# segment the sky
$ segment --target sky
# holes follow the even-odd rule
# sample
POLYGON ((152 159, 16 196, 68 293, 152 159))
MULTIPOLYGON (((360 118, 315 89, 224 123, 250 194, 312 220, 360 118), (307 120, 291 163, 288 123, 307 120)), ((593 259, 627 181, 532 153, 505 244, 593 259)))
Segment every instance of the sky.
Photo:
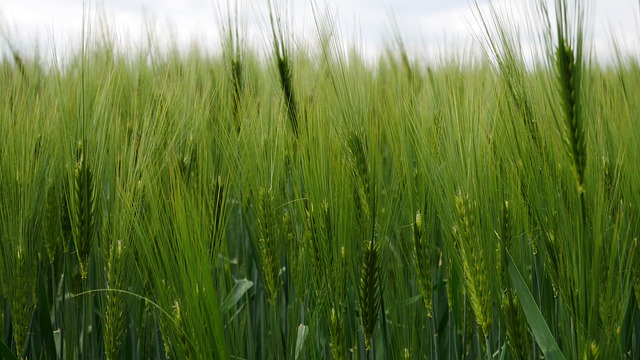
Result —
MULTIPOLYGON (((478 47, 476 41, 481 34, 473 8, 473 1, 459 0, 271 0, 282 15, 282 21, 288 34, 293 34, 293 45, 303 47, 317 39, 317 28, 312 9, 314 3, 318 13, 328 14, 335 24, 336 34, 344 47, 353 46, 366 58, 374 59, 393 39, 395 26, 398 30, 411 54, 416 56, 435 57, 443 53, 478 47)), ((206 52, 215 53, 220 51, 220 28, 227 15, 226 5, 237 2, 241 28, 248 47, 258 51, 268 51, 271 45, 267 0, 88 0, 92 19, 97 12, 103 15, 122 47, 133 46, 146 39, 146 29, 152 28, 157 44, 164 46, 174 42, 181 48, 185 49, 195 42, 206 52)), ((83 10, 83 0, 4 0, 0 5, 0 33, 23 53, 31 54, 38 49, 47 58, 55 51, 59 56, 77 49, 81 37, 83 10)), ((640 0, 593 0, 591 35, 596 54, 605 60, 613 57, 612 39, 615 38, 623 52, 638 57, 640 53, 640 0)), ((527 0, 493 0, 498 7, 510 9, 508 18, 512 24, 522 27, 532 22, 523 5, 527 0)), ((525 38, 524 47, 534 52, 533 38, 525 38)), ((7 53, 9 49, 6 40, 0 39, 0 52, 7 53)), ((485 12, 488 7, 488 0, 478 0, 479 8, 485 12)), ((99 23, 91 20, 94 27, 99 23)))

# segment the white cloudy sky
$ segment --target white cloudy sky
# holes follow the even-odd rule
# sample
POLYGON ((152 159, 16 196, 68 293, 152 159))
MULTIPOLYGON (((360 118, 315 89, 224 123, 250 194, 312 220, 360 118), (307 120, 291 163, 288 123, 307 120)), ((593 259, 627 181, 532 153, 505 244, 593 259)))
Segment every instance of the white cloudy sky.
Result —
MULTIPOLYGON (((317 3, 321 9, 326 9, 336 21, 343 44, 354 40, 361 52, 371 56, 381 49, 392 37, 390 17, 392 13, 397 20, 399 30, 412 52, 419 54, 433 53, 455 45, 468 47, 473 41, 473 28, 477 25, 470 0, 272 0, 279 9, 287 9, 285 22, 297 40, 312 39, 316 33, 311 3, 317 3)), ((226 14, 225 7, 227 3, 239 2, 240 15, 248 43, 255 48, 266 49, 269 45, 269 30, 267 19, 266 0, 108 0, 90 1, 93 10, 100 7, 122 42, 139 41, 144 38, 144 29, 151 23, 159 43, 169 43, 169 34, 174 33, 178 44, 185 47, 192 41, 196 41, 205 49, 214 53, 220 46, 220 14, 226 14)), ((5 0, 0 3, 0 32, 7 34, 13 43, 24 51, 35 48, 37 42, 45 53, 50 52, 52 42, 58 52, 68 51, 79 41, 82 22, 82 0, 5 0)), ((615 36, 624 51, 636 55, 640 54, 640 31, 639 0, 595 0, 592 15, 594 25, 592 29, 594 45, 599 56, 606 57, 612 55, 611 38, 615 36)), ((506 4, 515 10, 510 19, 517 24, 524 24, 528 21, 521 4, 527 0, 495 0, 493 3, 506 4)), ((0 52, 8 50, 7 44, 2 40, 0 52)), ((486 0, 478 0, 482 9, 486 7, 486 0)))

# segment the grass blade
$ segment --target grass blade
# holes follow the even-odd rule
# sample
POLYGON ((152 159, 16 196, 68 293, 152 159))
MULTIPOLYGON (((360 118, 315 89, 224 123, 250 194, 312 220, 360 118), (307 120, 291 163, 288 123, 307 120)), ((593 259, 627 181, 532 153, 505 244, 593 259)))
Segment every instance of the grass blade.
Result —
POLYGON ((1 340, 0 341, 0 355, 3 359, 8 360, 18 360, 17 356, 13 353, 9 347, 1 340))
POLYGON ((507 251, 508 270, 514 287, 518 295, 526 317, 535 339, 543 352, 546 359, 553 360, 564 360, 565 358, 560 350, 556 341, 552 334, 528 287, 525 281, 516 266, 509 252, 507 251))
POLYGON ((221 308, 222 314, 226 314, 234 306, 238 303, 238 302, 250 288, 252 288, 254 284, 250 281, 246 279, 240 279, 234 286, 231 292, 223 302, 221 308))
POLYGON ((308 328, 305 324, 300 324, 298 328, 296 343, 295 354, 295 360, 297 360, 305 343, 307 335, 308 335, 308 328))

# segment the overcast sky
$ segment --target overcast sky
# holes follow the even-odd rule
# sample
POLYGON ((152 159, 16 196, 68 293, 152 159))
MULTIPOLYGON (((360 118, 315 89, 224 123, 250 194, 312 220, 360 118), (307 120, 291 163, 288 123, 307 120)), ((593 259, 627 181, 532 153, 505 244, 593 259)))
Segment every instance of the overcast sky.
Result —
MULTIPOLYGON (((316 30, 311 3, 316 3, 336 21, 343 44, 355 43, 363 54, 372 58, 393 37, 391 15, 397 19, 399 31, 413 54, 433 54, 443 49, 454 49, 472 46, 474 28, 478 27, 469 0, 273 0, 277 8, 286 11, 285 22, 299 45, 314 38, 316 30)), ((262 51, 270 45, 266 0, 103 0, 86 2, 95 10, 100 8, 122 43, 141 41, 144 37, 144 30, 151 23, 159 43, 168 43, 172 33, 180 46, 186 48, 190 42, 197 41, 206 51, 215 52, 220 48, 220 13, 226 15, 225 5, 238 1, 242 26, 248 45, 262 51)), ((51 44, 55 44, 56 51, 63 53, 78 44, 82 23, 82 0, 5 0, 0 5, 0 31, 8 33, 10 40, 23 51, 34 49, 37 42, 46 53, 51 53, 51 44)), ((592 29, 594 45, 600 57, 610 57, 613 52, 610 39, 615 36, 623 50, 636 56, 640 53, 639 0, 595 0, 592 29)), ((527 24, 527 17, 521 5, 525 0, 495 0, 494 3, 511 7, 514 13, 509 18, 516 24, 527 24)), ((487 0, 478 0, 481 8, 486 8, 487 0)), ((6 52, 8 48, 3 40, 0 51, 6 52)))

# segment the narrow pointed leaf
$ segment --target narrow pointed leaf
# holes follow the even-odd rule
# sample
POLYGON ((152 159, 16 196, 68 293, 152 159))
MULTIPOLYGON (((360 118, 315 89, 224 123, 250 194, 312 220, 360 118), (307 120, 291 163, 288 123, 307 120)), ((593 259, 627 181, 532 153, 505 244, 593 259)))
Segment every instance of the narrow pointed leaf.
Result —
POLYGON ((305 324, 300 324, 298 328, 296 343, 295 354, 295 360, 297 360, 298 359, 307 337, 308 333, 308 328, 305 324))
POLYGON ((18 360, 17 356, 13 353, 9 347, 1 340, 0 341, 0 356, 2 359, 9 360, 18 360))
POLYGON ((526 283, 513 260, 509 252, 507 251, 508 270, 514 287, 516 291, 533 335, 538 345, 543 352, 545 359, 552 360, 563 360, 565 359, 554 338, 526 283))
POLYGON ((222 314, 225 314, 230 311, 253 285, 253 282, 246 279, 240 279, 234 286, 231 292, 223 302, 221 308, 222 314))

